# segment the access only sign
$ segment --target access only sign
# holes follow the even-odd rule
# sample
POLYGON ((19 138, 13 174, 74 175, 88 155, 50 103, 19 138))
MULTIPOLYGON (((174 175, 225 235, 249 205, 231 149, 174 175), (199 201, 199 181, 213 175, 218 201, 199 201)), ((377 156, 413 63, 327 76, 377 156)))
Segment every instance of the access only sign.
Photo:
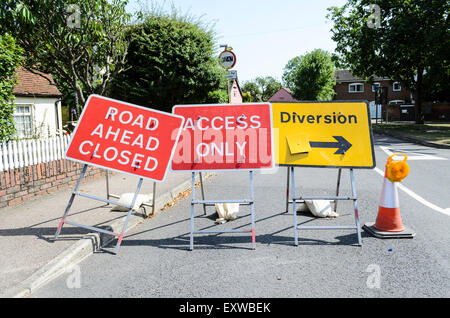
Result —
POLYGON ((149 179, 155 181, 164 181, 184 120, 183 117, 95 95, 90 95, 67 149, 65 157, 72 160, 149 179))
POLYGON ((248 103, 244 104, 204 105, 181 105, 173 107, 173 113, 184 117, 185 121, 179 141, 172 162, 172 170, 179 171, 202 171, 225 170, 254 170, 272 168, 274 164, 274 158, 272 124, 272 109, 270 103, 248 103))

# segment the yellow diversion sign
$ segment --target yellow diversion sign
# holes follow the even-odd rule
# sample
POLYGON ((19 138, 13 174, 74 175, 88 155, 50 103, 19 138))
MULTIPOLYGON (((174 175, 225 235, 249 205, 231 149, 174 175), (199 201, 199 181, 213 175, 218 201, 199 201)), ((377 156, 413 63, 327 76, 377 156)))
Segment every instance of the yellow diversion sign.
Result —
POLYGON ((368 104, 363 102, 272 102, 273 112, 273 125, 275 137, 278 133, 278 138, 275 138, 275 147, 276 163, 281 166, 337 167, 342 168, 375 168, 375 161, 372 132, 368 104))

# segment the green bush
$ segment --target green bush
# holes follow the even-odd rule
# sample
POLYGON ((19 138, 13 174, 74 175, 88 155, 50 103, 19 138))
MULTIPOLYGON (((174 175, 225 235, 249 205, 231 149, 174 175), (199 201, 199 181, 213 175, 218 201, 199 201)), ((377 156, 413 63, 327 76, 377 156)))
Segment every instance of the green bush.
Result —
POLYGON ((15 131, 13 118, 14 106, 14 87, 17 82, 16 70, 22 59, 21 55, 23 51, 16 43, 15 39, 6 33, 5 35, 0 35, 0 142, 7 141, 13 138, 15 131))

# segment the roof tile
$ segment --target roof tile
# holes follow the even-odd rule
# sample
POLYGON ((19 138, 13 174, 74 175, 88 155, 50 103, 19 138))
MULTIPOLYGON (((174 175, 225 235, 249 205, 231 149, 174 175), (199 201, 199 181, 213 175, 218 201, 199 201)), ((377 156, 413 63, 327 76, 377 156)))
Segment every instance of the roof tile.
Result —
POLYGON ((62 96, 53 79, 51 75, 36 71, 33 71, 39 74, 35 74, 23 68, 19 68, 17 71, 18 77, 18 83, 14 88, 14 95, 19 96, 36 96, 49 97, 62 96))

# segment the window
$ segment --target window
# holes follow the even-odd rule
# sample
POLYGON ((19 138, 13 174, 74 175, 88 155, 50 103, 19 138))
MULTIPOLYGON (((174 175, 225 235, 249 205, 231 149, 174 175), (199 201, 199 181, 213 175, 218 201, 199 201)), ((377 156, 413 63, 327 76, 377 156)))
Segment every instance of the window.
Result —
POLYGON ((394 82, 393 85, 393 91, 397 91, 395 92, 401 91, 401 86, 400 82, 394 82))
POLYGON ((349 84, 349 93, 359 93, 364 92, 364 85, 361 83, 351 83, 353 84, 349 84))
POLYGON ((377 87, 380 87, 382 85, 379 83, 374 83, 372 86, 372 92, 375 92, 377 87))
POLYGON ((28 137, 32 136, 33 127, 32 126, 32 106, 30 105, 16 105, 16 108, 13 115, 15 124, 16 132, 17 136, 20 138, 28 137))

